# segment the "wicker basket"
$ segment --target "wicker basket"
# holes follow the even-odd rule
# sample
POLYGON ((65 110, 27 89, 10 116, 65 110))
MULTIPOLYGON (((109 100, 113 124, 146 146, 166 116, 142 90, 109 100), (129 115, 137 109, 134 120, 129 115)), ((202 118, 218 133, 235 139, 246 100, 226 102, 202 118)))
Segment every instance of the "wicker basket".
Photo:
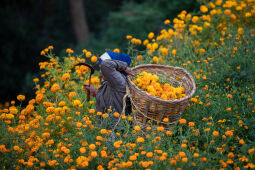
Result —
POLYGON ((194 94, 196 89, 195 82, 190 73, 188 73, 185 69, 178 67, 169 66, 152 64, 148 64, 144 65, 140 65, 131 69, 135 73, 139 73, 143 71, 150 72, 154 74, 169 77, 171 82, 171 86, 181 86, 185 88, 186 97, 180 99, 168 100, 164 100, 160 98, 153 96, 138 88, 131 80, 129 75, 127 79, 128 84, 128 88, 134 113, 134 123, 140 125, 144 130, 147 126, 156 125, 162 125, 165 127, 173 127, 175 122, 180 118, 180 114, 183 113, 189 101, 194 94), (167 123, 162 120, 167 117, 169 121, 167 123))

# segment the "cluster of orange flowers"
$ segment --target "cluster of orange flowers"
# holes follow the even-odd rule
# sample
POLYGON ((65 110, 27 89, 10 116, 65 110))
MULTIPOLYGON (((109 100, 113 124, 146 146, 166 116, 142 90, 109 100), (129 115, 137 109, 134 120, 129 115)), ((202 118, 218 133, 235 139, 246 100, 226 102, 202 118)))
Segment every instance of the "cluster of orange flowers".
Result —
POLYGON ((141 75, 137 75, 134 80, 131 81, 136 84, 138 87, 142 89, 146 92, 154 96, 159 97, 162 99, 167 100, 179 99, 185 97, 186 97, 185 90, 183 87, 174 87, 172 86, 168 83, 161 84, 159 80, 159 76, 155 75, 157 74, 148 73, 144 71, 139 74, 141 75))

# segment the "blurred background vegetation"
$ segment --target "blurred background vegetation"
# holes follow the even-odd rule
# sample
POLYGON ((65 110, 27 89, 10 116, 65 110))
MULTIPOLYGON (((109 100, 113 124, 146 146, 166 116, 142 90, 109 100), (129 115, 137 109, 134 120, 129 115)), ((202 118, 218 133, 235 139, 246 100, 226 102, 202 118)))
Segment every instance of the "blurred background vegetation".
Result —
POLYGON ((172 19, 184 9, 189 12, 197 11, 199 6, 195 0, 99 0, 26 0, 22 1, 18 0, 2 0, 0 8, 1 25, 0 30, 0 40, 1 44, 0 51, 0 71, 2 74, 0 84, 0 104, 8 101, 15 100, 18 94, 25 94, 29 99, 34 93, 34 89, 33 78, 39 77, 40 73, 38 62, 46 60, 40 54, 41 50, 50 45, 54 45, 54 53, 60 56, 64 55, 66 48, 71 48, 77 53, 81 53, 83 48, 90 51, 94 54, 99 55, 107 49, 119 48, 121 52, 125 52, 127 47, 127 41, 124 37, 129 34, 137 38, 144 39, 150 31, 156 33, 160 30, 165 19, 172 19))

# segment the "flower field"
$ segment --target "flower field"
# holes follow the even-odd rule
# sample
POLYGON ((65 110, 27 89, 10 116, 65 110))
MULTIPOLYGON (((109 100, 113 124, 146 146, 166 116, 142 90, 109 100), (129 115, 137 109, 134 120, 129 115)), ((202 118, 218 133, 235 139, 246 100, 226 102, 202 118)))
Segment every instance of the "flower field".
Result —
MULTIPOLYGON (((48 61, 39 63, 40 70, 45 71, 42 75, 34 80, 36 91, 35 95, 24 107, 25 96, 20 94, 16 99, 0 108, 0 169, 133 169, 255 169, 255 77, 255 0, 215 0, 201 4, 199 13, 189 13, 183 11, 171 21, 167 19, 158 34, 150 32, 144 41, 127 34, 128 52, 132 58, 132 66, 150 63, 182 67, 191 73, 196 83, 196 93, 190 101, 180 120, 176 122, 175 127, 170 129, 162 126, 147 127, 144 134, 140 127, 132 123, 132 115, 126 116, 108 109, 107 113, 95 112, 95 98, 91 97, 90 102, 85 101, 87 97, 82 87, 84 83, 88 84, 90 70, 84 66, 74 66, 80 62, 87 62, 94 63, 99 59, 87 49, 76 53, 70 48, 66 49, 66 56, 59 57, 54 54, 54 47, 50 46, 41 51, 42 57, 47 57, 48 61), (119 123, 111 129, 112 119, 120 119, 119 123), (102 119, 102 124, 98 123, 98 118, 102 119), (114 131, 115 138, 111 137, 114 131)), ((91 77, 91 83, 96 88, 100 87, 99 71, 91 77)), ((116 48, 114 52, 123 52, 116 48)))

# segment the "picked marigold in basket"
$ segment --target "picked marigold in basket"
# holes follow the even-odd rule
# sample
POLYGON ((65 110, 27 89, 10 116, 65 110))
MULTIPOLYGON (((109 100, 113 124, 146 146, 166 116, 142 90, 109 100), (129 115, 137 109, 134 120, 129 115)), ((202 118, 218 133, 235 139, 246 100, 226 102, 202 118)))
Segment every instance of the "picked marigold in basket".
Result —
POLYGON ((160 98, 166 100, 179 99, 186 96, 184 87, 181 86, 177 87, 171 86, 170 83, 167 83, 167 77, 164 77, 164 80, 160 79, 160 76, 157 75, 152 73, 149 73, 145 71, 144 71, 139 74, 136 74, 135 79, 134 79, 131 81, 139 87, 139 88, 152 95, 160 98), (165 79, 165 83, 164 81, 165 79))
POLYGON ((147 64, 134 67, 132 70, 136 76, 132 80, 128 75, 127 80, 128 85, 127 92, 129 97, 131 101, 134 114, 134 123, 140 126, 144 129, 149 126, 154 125, 161 125, 167 127, 174 126, 175 122, 180 118, 181 113, 183 113, 188 103, 194 94, 196 89, 195 82, 193 78, 189 72, 183 68, 163 65, 153 64, 147 64))

